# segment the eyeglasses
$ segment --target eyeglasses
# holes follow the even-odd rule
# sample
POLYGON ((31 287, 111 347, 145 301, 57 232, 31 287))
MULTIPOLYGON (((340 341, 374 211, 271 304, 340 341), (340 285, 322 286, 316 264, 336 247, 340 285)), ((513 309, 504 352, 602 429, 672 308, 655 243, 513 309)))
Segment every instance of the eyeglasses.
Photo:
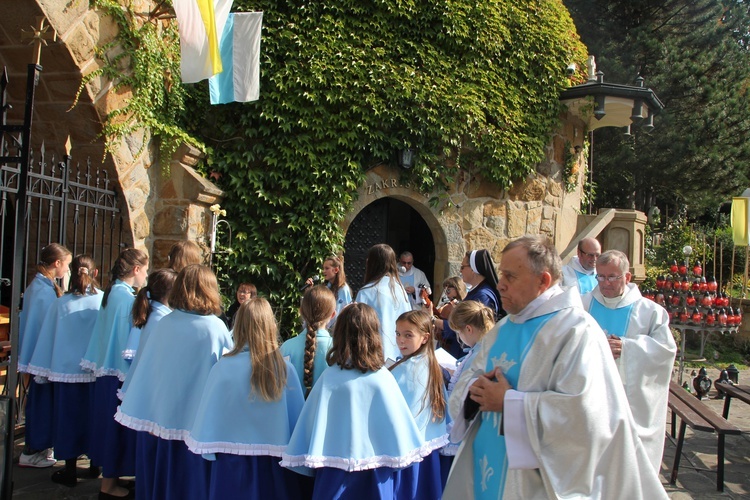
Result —
POLYGON ((599 253, 589 253, 582 250, 579 250, 582 254, 590 258, 599 258, 601 254, 599 253))
POLYGON ((623 275, 615 276, 610 276, 598 275, 597 273, 596 278, 598 282, 604 282, 606 281, 610 283, 613 283, 623 278, 624 274, 623 275))
POLYGON ((460 268, 462 270, 465 268, 470 267, 472 267, 468 264, 466 265, 461 265, 460 268))
POLYGON ((400 261, 400 264, 405 265, 413 265, 413 261, 400 261))
POLYGON ((456 289, 455 287, 451 286, 446 286, 445 289, 446 292, 451 291, 455 291, 456 289))

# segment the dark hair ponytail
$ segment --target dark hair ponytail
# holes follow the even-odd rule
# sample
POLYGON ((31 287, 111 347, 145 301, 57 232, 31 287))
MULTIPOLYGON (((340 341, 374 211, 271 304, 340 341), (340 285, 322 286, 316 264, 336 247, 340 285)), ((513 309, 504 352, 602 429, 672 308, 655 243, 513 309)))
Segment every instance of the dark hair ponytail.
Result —
POLYGON ((96 289, 99 285, 96 279, 96 274, 97 268, 93 259, 87 255, 77 255, 71 263, 71 276, 69 286, 69 292, 78 295, 94 295, 98 293, 96 289))
POLYGON ((138 328, 142 328, 146 323, 151 312, 150 300, 154 300, 168 306, 168 297, 177 276, 177 274, 172 268, 164 268, 151 273, 148 278, 148 284, 139 290, 132 308, 133 325, 138 328))

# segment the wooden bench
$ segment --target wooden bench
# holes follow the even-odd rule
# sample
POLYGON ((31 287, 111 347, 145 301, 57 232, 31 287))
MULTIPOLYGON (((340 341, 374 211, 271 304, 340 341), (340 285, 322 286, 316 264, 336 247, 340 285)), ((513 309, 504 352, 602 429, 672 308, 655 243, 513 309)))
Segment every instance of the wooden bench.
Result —
POLYGON ((673 381, 670 385, 670 391, 668 405, 672 413, 671 426, 672 424, 671 435, 675 437, 676 419, 678 415, 681 421, 677 441, 674 462, 670 479, 670 484, 674 485, 676 482, 685 434, 686 425, 695 431, 716 432, 718 436, 717 461, 717 491, 724 491, 724 470, 725 438, 727 434, 737 435, 741 434, 741 430, 716 413, 708 406, 673 381))
POLYGON ((750 386, 746 385, 735 385, 723 383, 716 383, 715 387, 717 390, 725 395, 725 399, 722 417, 728 420, 731 400, 733 398, 738 399, 750 405, 750 386))

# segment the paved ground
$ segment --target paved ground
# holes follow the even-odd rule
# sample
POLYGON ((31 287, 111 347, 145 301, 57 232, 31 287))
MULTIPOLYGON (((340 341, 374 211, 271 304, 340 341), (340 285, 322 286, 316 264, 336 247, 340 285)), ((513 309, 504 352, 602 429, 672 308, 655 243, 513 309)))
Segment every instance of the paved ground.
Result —
MULTIPOLYGON (((745 431, 741 436, 726 436, 725 492, 716 492, 716 460, 717 442, 715 434, 687 431, 677 483, 672 487, 668 482, 676 446, 668 438, 665 442, 665 454, 661 473, 662 481, 671 499, 677 500, 700 499, 750 499, 750 406, 733 399, 729 420, 745 431), (691 466, 710 470, 706 471, 691 470, 691 466)), ((53 469, 24 469, 14 465, 13 471, 14 489, 13 498, 19 500, 96 499, 99 487, 99 479, 80 480, 75 488, 64 487, 51 482, 49 478, 52 472, 63 466, 63 462, 59 462, 53 469)), ((716 392, 713 388, 705 402, 721 414, 724 401, 715 399, 716 392)), ((750 383, 750 369, 740 373, 740 383, 746 384, 750 383)), ((715 381, 719 374, 717 369, 708 369, 708 377, 715 381)), ((691 367, 683 373, 683 380, 690 381, 691 367)), ((88 460, 79 460, 79 467, 88 468, 88 460)), ((20 452, 21 443, 17 443, 16 458, 20 452)))

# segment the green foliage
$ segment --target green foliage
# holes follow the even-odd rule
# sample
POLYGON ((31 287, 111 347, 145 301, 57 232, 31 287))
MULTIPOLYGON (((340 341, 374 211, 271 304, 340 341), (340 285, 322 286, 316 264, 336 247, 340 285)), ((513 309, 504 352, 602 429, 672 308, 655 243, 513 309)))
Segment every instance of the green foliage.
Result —
POLYGON ((726 0, 564 0, 590 53, 596 56, 597 68, 605 72, 605 82, 632 83, 639 73, 666 106, 655 119, 656 129, 648 135, 635 126, 633 136, 624 136, 619 128, 602 128, 595 132, 595 179, 598 185, 597 206, 631 208, 647 211, 654 203, 670 213, 687 204, 692 214, 700 214, 707 208, 713 211, 720 202, 742 191, 750 177, 750 141, 745 140, 750 130, 750 54, 747 41, 750 25, 747 2, 726 0))
POLYGON ((202 137, 209 148, 205 171, 217 172, 228 198, 223 202, 235 234, 231 272, 220 277, 228 289, 241 279, 251 279, 274 304, 282 304, 282 328, 295 329, 299 294, 297 284, 317 271, 325 256, 343 249, 344 235, 340 224, 349 212, 367 169, 381 163, 394 164, 395 151, 407 147, 418 150, 417 164, 402 177, 442 205, 441 194, 463 168, 505 188, 526 178, 541 160, 560 115, 559 92, 571 83, 564 70, 570 62, 584 63, 585 53, 567 11, 558 0, 527 2, 500 1, 400 0, 317 2, 235 0, 234 9, 264 11, 261 53, 261 96, 258 102, 210 107, 197 102, 190 132, 202 137))
POLYGON ((188 143, 201 148, 203 144, 185 131, 184 123, 188 118, 187 105, 188 88, 180 84, 180 56, 179 39, 176 23, 151 19, 138 14, 130 1, 106 0, 90 0, 91 8, 101 10, 117 24, 119 32, 111 42, 96 48, 97 57, 104 63, 101 67, 84 77, 76 97, 76 103, 89 81, 101 77, 113 82, 113 87, 109 92, 113 95, 132 92, 132 96, 120 107, 110 112, 106 119, 102 132, 106 142, 105 146, 106 152, 112 154, 118 146, 120 140, 138 131, 147 130, 160 142, 160 156, 168 160, 180 144, 188 143))
POLYGON ((670 219, 665 228, 660 246, 656 247, 656 262, 667 269, 672 262, 684 263, 687 257, 683 251, 687 246, 691 247, 693 253, 688 257, 690 268, 698 260, 704 260, 703 255, 708 260, 713 260, 713 250, 703 232, 697 230, 687 219, 685 209, 670 219))

